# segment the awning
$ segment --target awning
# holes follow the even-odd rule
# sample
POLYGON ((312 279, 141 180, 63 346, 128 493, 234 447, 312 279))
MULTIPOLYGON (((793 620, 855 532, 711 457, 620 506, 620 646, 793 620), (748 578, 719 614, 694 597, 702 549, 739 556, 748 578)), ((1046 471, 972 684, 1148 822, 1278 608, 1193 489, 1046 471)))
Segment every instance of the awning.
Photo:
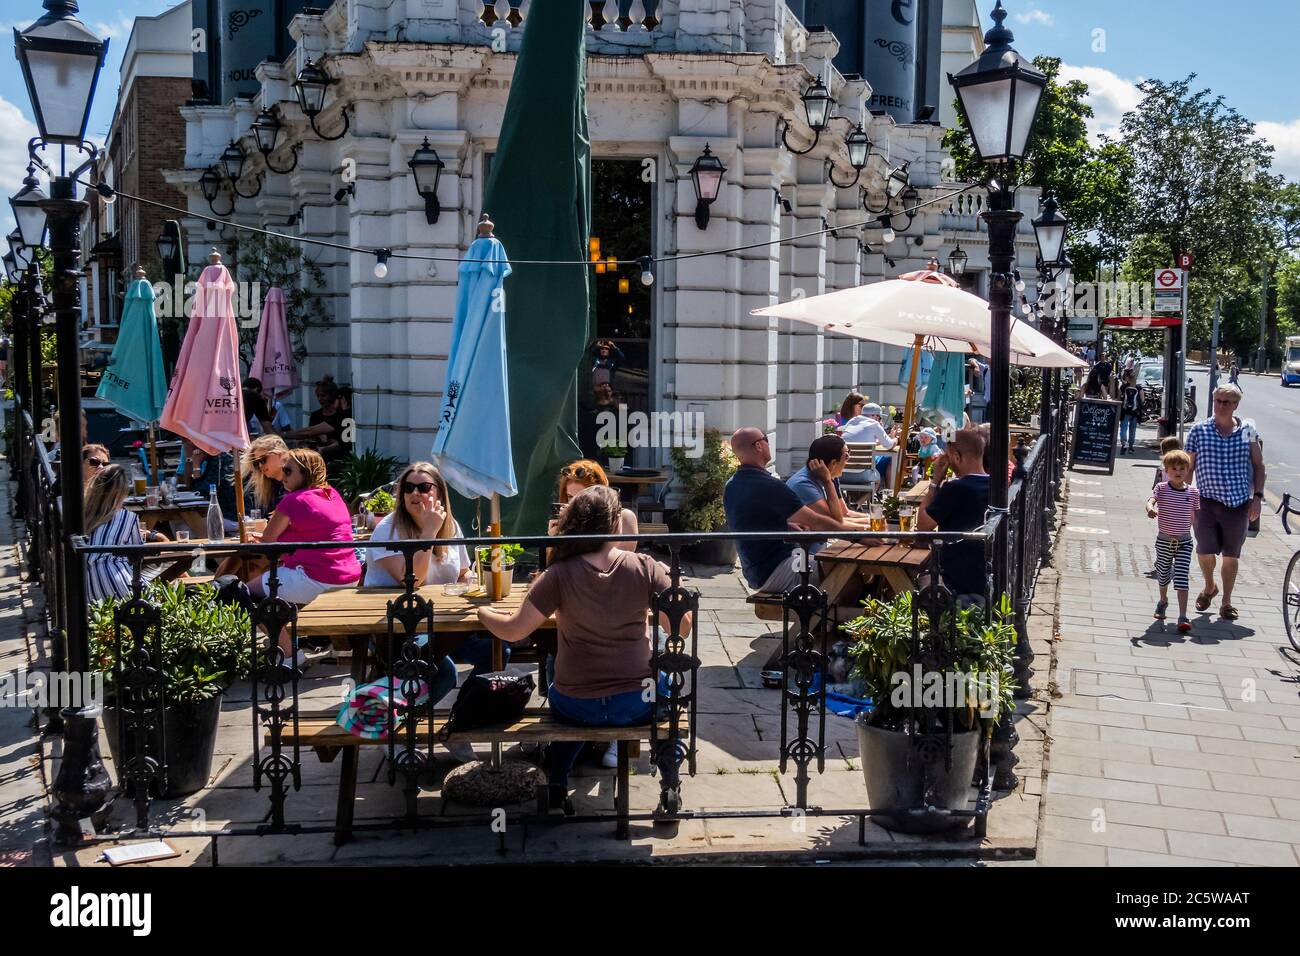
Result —
POLYGON ((1139 328, 1137 329, 1177 327, 1181 325, 1182 321, 1181 317, 1175 316, 1161 315, 1163 316, 1116 316, 1106 317, 1101 320, 1103 326, 1139 328))

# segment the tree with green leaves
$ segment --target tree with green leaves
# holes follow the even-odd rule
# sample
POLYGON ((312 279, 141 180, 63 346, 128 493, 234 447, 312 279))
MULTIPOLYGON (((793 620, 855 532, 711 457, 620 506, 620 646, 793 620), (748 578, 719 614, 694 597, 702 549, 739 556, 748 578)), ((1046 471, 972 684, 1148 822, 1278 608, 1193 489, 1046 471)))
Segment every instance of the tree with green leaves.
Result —
MULTIPOLYGON (((1273 148, 1257 135, 1253 124, 1208 89, 1193 90, 1194 74, 1178 81, 1147 80, 1138 85, 1143 97, 1137 108, 1125 115, 1120 126, 1121 141, 1133 158, 1133 204, 1131 228, 1143 240, 1133 243, 1128 270, 1137 281, 1147 281, 1155 269, 1172 265, 1180 252, 1191 252, 1194 262, 1190 291, 1189 342, 1207 344, 1214 298, 1221 294, 1242 302, 1251 287, 1259 289, 1276 253, 1277 229, 1274 213, 1281 180, 1270 172, 1273 148)), ((1258 331, 1258 298, 1254 328, 1258 331)))

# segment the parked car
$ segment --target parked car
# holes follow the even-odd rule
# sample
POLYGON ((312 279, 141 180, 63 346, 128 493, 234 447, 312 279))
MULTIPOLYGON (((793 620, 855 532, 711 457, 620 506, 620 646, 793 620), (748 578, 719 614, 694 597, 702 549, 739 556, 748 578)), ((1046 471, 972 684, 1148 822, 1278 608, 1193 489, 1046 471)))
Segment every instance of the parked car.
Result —
MULTIPOLYGON (((1144 403, 1144 410, 1148 417, 1160 417, 1164 415, 1163 393, 1164 387, 1164 361, 1143 362, 1138 367, 1138 385, 1143 389, 1144 403)), ((1184 387, 1183 422, 1193 422, 1197 416, 1195 386, 1191 378, 1187 377, 1184 387)))

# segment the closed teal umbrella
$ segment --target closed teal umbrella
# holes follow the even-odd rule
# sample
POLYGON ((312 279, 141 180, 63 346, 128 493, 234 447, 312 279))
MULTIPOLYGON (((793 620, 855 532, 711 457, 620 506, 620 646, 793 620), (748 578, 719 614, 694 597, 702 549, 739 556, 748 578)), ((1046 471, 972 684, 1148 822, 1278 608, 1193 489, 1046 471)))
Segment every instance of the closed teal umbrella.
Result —
POLYGON ((934 363, 921 407, 926 410, 937 412, 942 420, 951 420, 955 429, 963 425, 965 404, 965 368, 966 358, 963 354, 954 352, 934 353, 934 363))
POLYGON ((154 310, 154 291, 141 270, 137 270, 136 278, 129 286, 125 300, 116 343, 96 393, 97 397, 107 401, 125 415, 150 427, 152 469, 157 470, 156 455, 152 450, 153 426, 159 419, 166 400, 168 385, 164 369, 158 323, 154 310))

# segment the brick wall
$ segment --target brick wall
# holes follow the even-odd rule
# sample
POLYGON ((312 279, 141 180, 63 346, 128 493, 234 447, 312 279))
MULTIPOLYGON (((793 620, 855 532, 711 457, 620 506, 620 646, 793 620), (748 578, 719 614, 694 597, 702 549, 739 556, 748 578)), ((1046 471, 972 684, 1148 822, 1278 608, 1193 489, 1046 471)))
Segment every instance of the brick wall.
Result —
MULTIPOLYGON (((182 193, 166 183, 161 171, 184 167, 185 123, 179 111, 191 94, 190 80, 186 78, 138 76, 128 99, 120 108, 118 124, 124 128, 114 131, 113 136, 120 139, 118 187, 135 195, 184 208, 187 201, 182 193)), ((171 281, 171 277, 162 275, 162 265, 157 256, 155 243, 165 220, 179 217, 169 211, 122 199, 118 214, 122 237, 122 267, 129 268, 135 261, 142 263, 152 281, 171 281)))

